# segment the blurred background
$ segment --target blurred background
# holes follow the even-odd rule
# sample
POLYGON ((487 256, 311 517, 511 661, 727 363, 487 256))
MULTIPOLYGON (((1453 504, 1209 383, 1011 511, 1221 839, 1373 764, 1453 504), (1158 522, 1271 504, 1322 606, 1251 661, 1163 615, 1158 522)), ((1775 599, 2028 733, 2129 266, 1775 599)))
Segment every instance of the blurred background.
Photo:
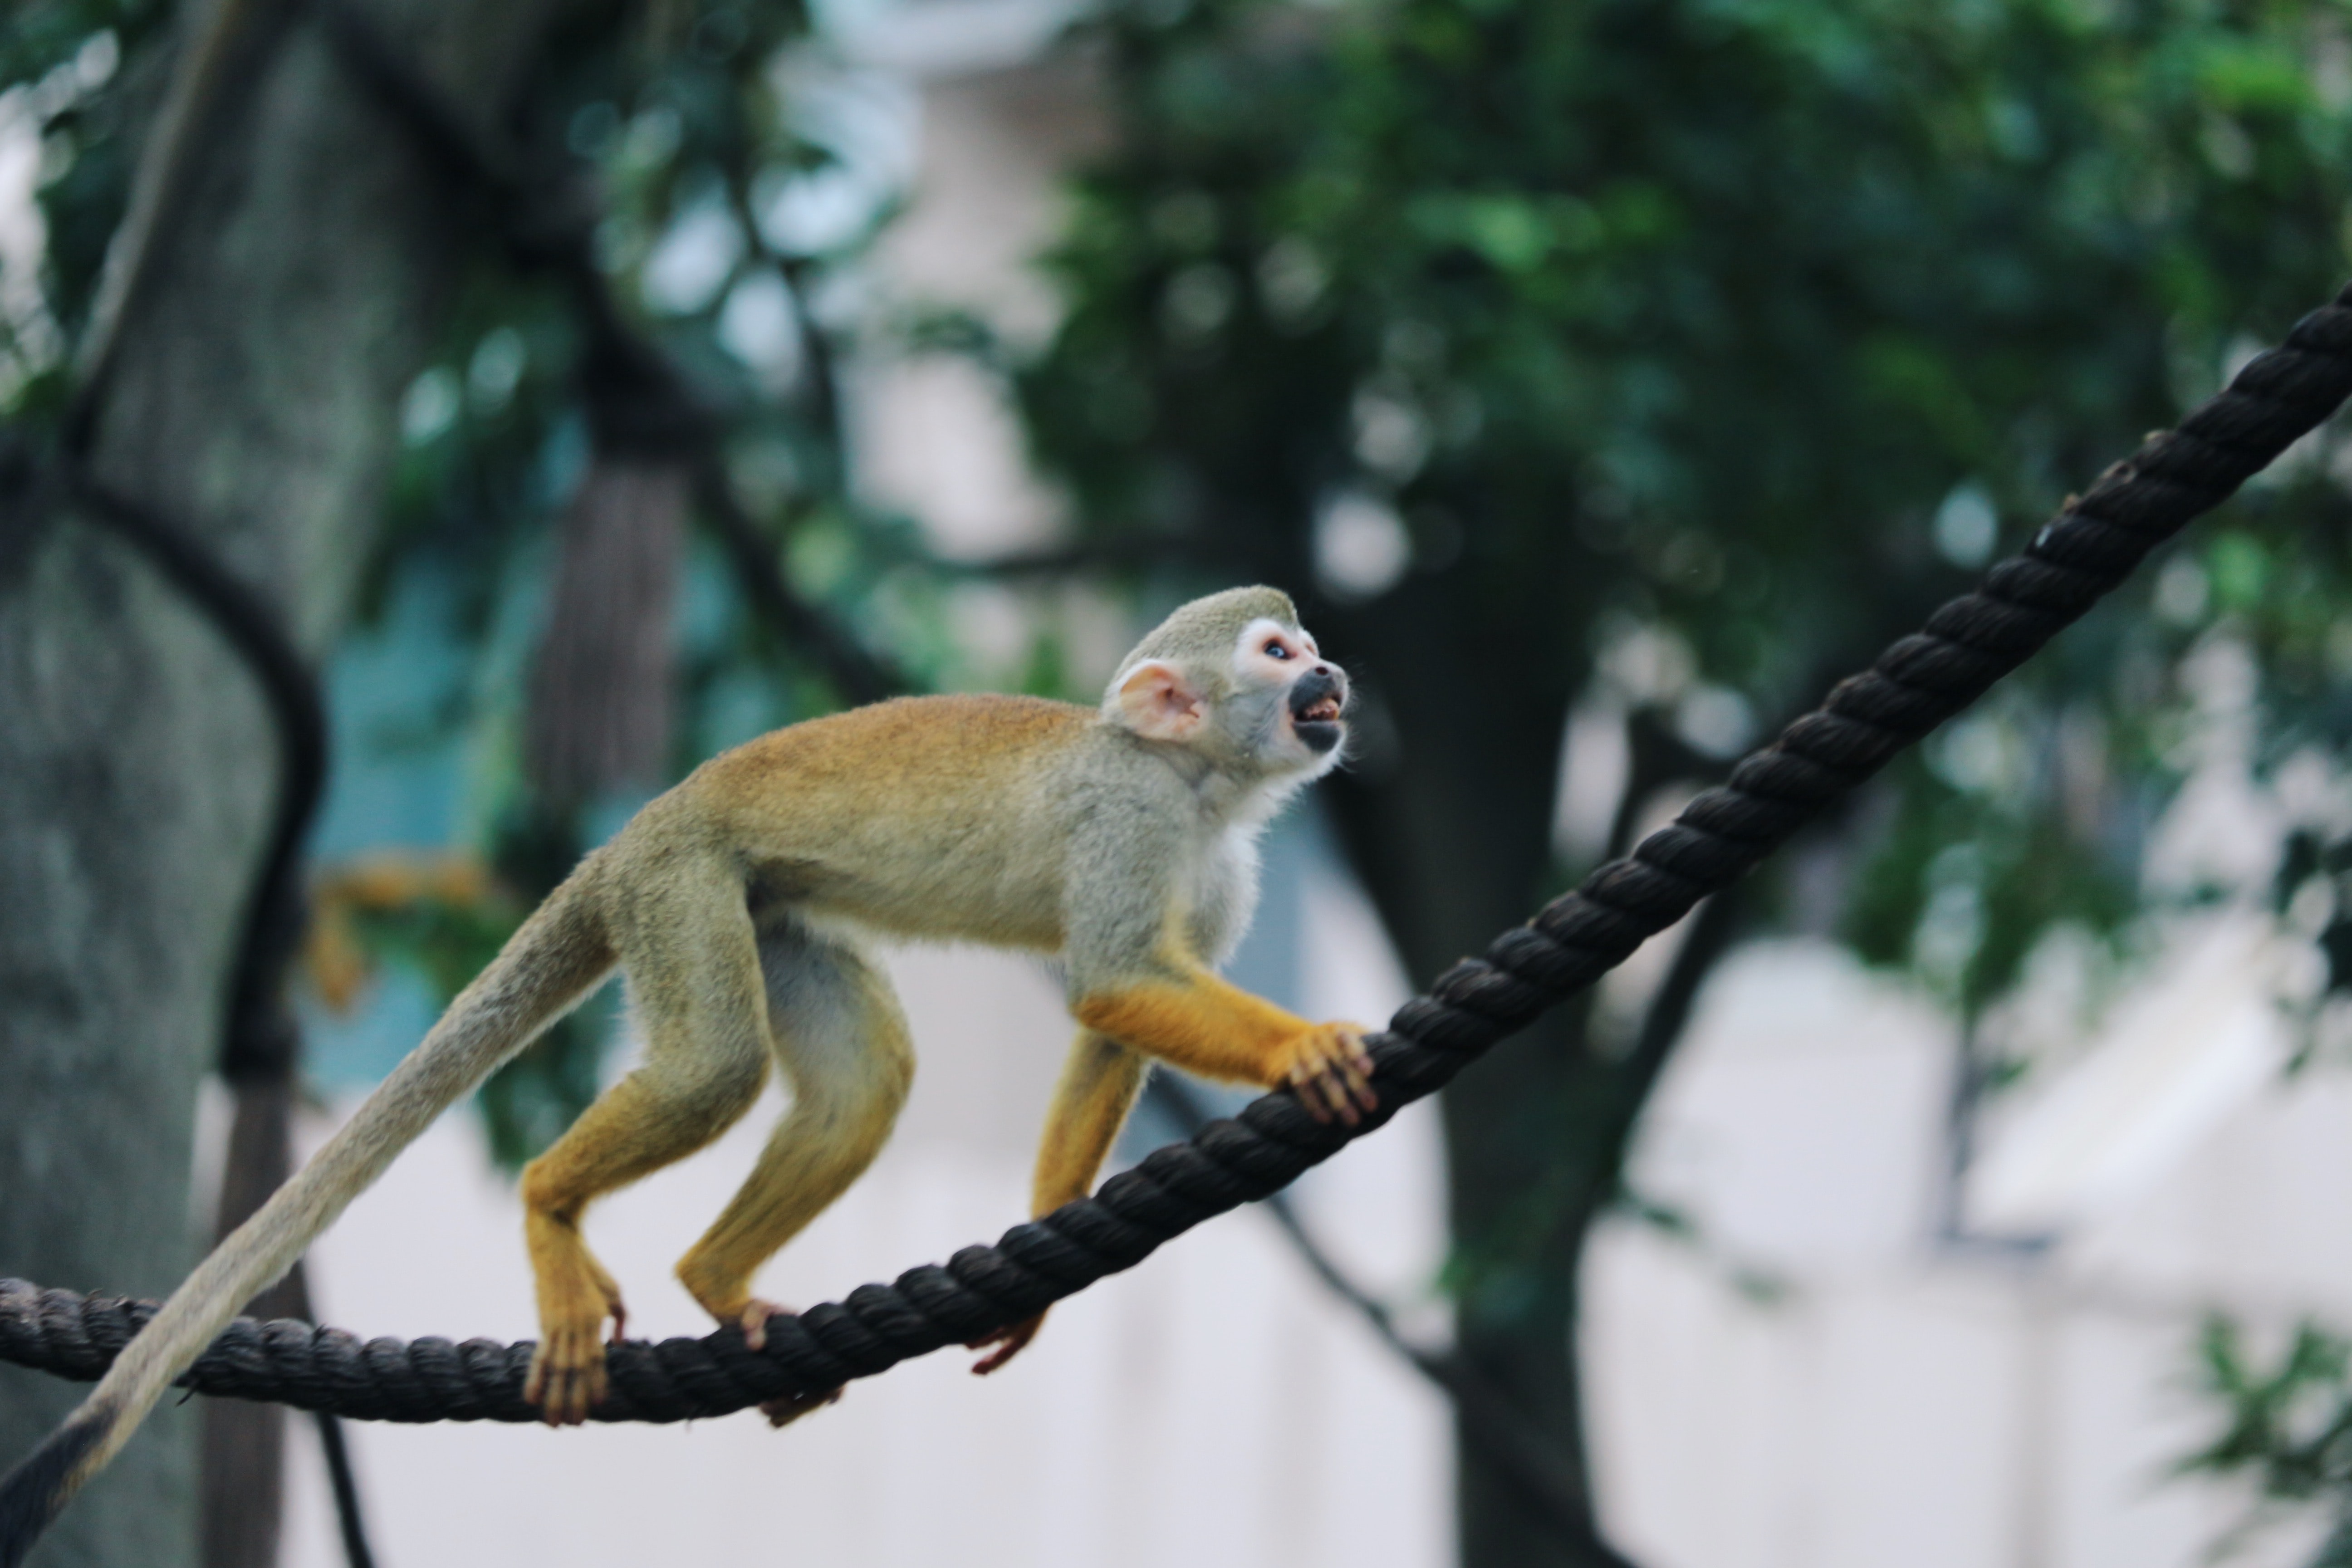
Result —
MULTIPOLYGON (((2352 11, 2244 0, 14 0, 0 48, 0 1272, 69 1288, 160 1294, 384 1072, 577 856, 701 759, 769 728, 902 690, 1017 689, 1090 702, 1138 631, 1186 596, 1243 581, 1283 585, 1365 697, 1349 765, 1274 827, 1265 901, 1234 978, 1307 1013, 1372 1020, 1673 812, 2341 285, 2352 234, 2352 11)), ((376 1563, 1176 1563, 1831 1568, 2352 1564, 2352 442, 2322 429, 1987 700, 1619 972, 1267 1207, 1226 1217, 1063 1307, 1019 1363, 982 1384, 952 1354, 906 1366, 782 1434, 750 1416, 684 1428, 340 1427, 376 1563)), ((923 1059, 913 1100, 883 1162, 762 1278, 767 1294, 805 1305, 992 1236, 1023 1215, 1029 1152, 1069 1028, 1050 976, 1000 954, 894 953, 923 1059)), ((369 1333, 530 1334, 513 1175, 636 1049, 610 995, 534 1047, 410 1153, 268 1304, 369 1333)), ((44 1543, 43 1568, 320 1568, 347 1561, 318 1428, 251 1406, 165 1410, 44 1543)), ((704 1331, 667 1268, 748 1166, 774 1098, 716 1149, 600 1206, 589 1229, 649 1335, 704 1331)), ((0 1367, 0 1459, 23 1454, 79 1390, 0 1367)), ((1232 1098, 1198 1084, 1147 1099, 1118 1156, 1127 1162, 1232 1098)))

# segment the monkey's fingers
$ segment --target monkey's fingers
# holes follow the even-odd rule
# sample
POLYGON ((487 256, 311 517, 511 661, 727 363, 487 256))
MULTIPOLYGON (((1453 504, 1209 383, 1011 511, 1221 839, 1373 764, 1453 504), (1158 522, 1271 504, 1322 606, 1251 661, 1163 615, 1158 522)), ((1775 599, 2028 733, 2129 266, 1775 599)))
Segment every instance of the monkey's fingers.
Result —
POLYGON ((1329 1079, 1324 1063, 1303 1060, 1290 1070, 1289 1084, 1299 1101, 1317 1121, 1328 1122, 1338 1114, 1350 1113, 1353 1109, 1342 1088, 1329 1079))
POLYGON ((1377 1109, 1379 1101, 1370 1081, 1374 1066, 1363 1043, 1364 1028, 1357 1024, 1334 1022, 1314 1026, 1299 1039, 1286 1079, 1302 1105, 1320 1121, 1339 1121, 1352 1127, 1360 1123, 1363 1113, 1377 1109))
POLYGON ((1042 1325, 1045 1314, 1040 1313, 965 1344, 967 1349, 980 1350, 992 1345, 998 1347, 972 1366, 974 1375, 986 1375, 1003 1367, 1034 1338, 1042 1325))
POLYGON ((1365 1031, 1359 1025, 1339 1026, 1344 1052, 1339 1064, 1342 1076, 1352 1097, 1361 1110, 1369 1112, 1379 1109, 1379 1098, 1370 1080, 1376 1068, 1364 1043, 1365 1031))
POLYGON ((758 1407, 773 1428, 780 1428, 815 1410, 838 1402, 845 1392, 842 1385, 823 1393, 793 1396, 765 1402, 758 1407))
POLYGON ((1360 1100, 1370 1094, 1369 1084, 1343 1050, 1318 1049, 1296 1065, 1288 1077, 1292 1088, 1306 1109, 1319 1121, 1328 1121, 1337 1119, 1349 1127, 1360 1123, 1360 1100))

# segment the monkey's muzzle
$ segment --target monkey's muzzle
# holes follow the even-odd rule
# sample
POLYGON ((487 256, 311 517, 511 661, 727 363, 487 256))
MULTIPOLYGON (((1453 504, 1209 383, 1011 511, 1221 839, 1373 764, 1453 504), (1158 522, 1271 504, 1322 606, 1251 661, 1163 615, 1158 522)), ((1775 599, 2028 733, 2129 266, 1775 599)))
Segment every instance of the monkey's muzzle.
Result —
POLYGON ((1348 696, 1345 677, 1329 668, 1316 668, 1300 676, 1290 689, 1289 703, 1294 731, 1302 742, 1317 753, 1328 752, 1339 744, 1345 734, 1341 718, 1348 696))

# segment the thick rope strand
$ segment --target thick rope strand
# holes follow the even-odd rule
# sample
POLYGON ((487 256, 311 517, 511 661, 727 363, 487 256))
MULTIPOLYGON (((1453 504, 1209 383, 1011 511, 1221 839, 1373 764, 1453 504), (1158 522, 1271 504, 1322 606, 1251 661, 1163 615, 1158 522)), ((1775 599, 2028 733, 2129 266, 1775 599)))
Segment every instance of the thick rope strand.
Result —
MULTIPOLYGON (((952 1257, 769 1324, 767 1348, 752 1352, 734 1327, 696 1339, 624 1342, 608 1350, 612 1391, 592 1419, 664 1422, 722 1415, 772 1399, 818 1393, 940 1348, 978 1339, 1140 1261, 1163 1241, 1243 1203, 1264 1197, 1448 1080, 1486 1049, 1623 961, 1639 944, 1744 874, 1817 814, 2017 667, 2129 574, 2147 552, 2229 495, 2352 395, 2352 288, 2242 371, 2227 389, 2110 469, 1972 592, 1938 608, 1921 633, 1901 639, 1659 831, 1438 980, 1369 1040, 1381 1108, 1355 1128, 1316 1121, 1286 1089, 1269 1094, 1106 1182, 1097 1193, 952 1257)), ((299 1322, 236 1320, 182 1381, 196 1391, 392 1421, 538 1420, 520 1390, 535 1344, 358 1337, 299 1322)), ((96 1380, 155 1309, 150 1304, 0 1280, 0 1358, 80 1380, 96 1380)))

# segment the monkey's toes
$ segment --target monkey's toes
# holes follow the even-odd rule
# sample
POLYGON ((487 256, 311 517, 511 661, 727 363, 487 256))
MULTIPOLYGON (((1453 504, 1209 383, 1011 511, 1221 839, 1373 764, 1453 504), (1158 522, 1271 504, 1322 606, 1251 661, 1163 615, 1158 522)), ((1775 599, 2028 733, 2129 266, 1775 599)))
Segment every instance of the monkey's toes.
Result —
POLYGON ((758 1408, 774 1428, 781 1428, 818 1409, 838 1402, 843 1395, 845 1384, 822 1393, 791 1396, 762 1403, 758 1408))
POLYGON ((578 1425, 584 1422, 590 1410, 604 1399, 607 1386, 604 1349, 599 1335, 602 1315, 596 1321, 551 1330, 535 1353, 524 1387, 524 1398, 541 1408, 541 1419, 551 1426, 578 1425))
POLYGON ((1036 1337, 1045 1315, 1041 1313, 1007 1326, 990 1334, 966 1343, 966 1349, 980 1350, 992 1346, 997 1347, 971 1367, 974 1375, 986 1375, 1001 1368, 1036 1337))
POLYGON ((767 1342, 767 1325, 772 1317, 792 1314, 793 1309, 757 1298, 751 1298, 736 1316, 747 1348, 753 1351, 762 1351, 767 1342))

